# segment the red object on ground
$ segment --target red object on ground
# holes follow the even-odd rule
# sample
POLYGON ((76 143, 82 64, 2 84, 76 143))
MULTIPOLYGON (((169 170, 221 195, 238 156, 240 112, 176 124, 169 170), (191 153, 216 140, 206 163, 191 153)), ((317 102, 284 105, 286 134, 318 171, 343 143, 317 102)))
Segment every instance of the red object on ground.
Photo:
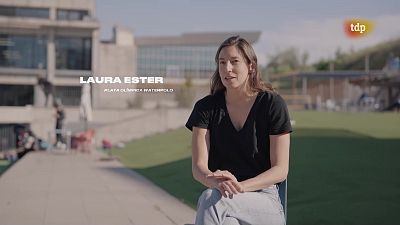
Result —
POLYGON ((111 141, 107 140, 108 139, 103 139, 102 141, 102 145, 103 149, 111 149, 112 148, 112 144, 111 141))
POLYGON ((86 152, 90 153, 94 139, 95 134, 95 130, 93 129, 89 129, 84 132, 80 133, 74 137, 74 141, 76 144, 77 149, 83 151, 81 152, 86 152))

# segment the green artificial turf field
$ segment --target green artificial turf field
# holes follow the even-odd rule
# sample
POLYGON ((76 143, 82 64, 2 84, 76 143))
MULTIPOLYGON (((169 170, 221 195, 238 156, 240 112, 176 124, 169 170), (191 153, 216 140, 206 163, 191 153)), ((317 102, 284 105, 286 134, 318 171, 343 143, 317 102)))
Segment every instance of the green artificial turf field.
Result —
POLYGON ((9 162, 6 160, 0 160, 0 176, 5 172, 9 165, 9 162))
MULTIPOLYGON (((392 113, 360 113, 292 112, 291 117, 295 122, 291 141, 290 170, 288 180, 288 224, 308 225, 335 224, 397 224, 397 215, 400 210, 400 162, 400 114, 392 113)), ((152 181, 195 209, 197 199, 204 187, 193 180, 191 173, 190 144, 191 133, 186 129, 182 128, 131 142, 124 149, 113 150, 114 154, 120 155, 123 164, 147 177, 152 181)))

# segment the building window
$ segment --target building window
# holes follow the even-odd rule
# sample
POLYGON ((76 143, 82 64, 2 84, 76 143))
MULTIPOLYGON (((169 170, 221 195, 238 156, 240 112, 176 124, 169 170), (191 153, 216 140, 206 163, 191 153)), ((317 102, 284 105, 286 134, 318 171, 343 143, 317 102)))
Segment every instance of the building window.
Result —
POLYGON ((33 105, 34 89, 32 85, 16 85, 4 84, 0 84, 0 106, 18 106, 33 105))
POLYGON ((83 20, 84 18, 85 17, 89 15, 88 11, 84 10, 74 10, 58 9, 57 12, 57 20, 83 20))
POLYGON ((91 38, 84 38, 62 37, 56 37, 55 41, 56 51, 56 69, 81 70, 91 70, 91 55, 92 47, 91 38))
POLYGON ((46 68, 47 58, 47 39, 43 36, 16 35, 4 34, 0 33, 0 67, 30 68, 31 69, 42 69, 46 68))
POLYGON ((56 98, 60 99, 63 105, 68 106, 79 106, 80 102, 81 94, 81 87, 79 86, 55 86, 55 94, 54 92, 55 98, 56 98))
POLYGON ((188 45, 184 46, 168 45, 150 47, 146 46, 138 48, 138 68, 142 68, 142 71, 153 71, 157 70, 162 76, 162 74, 173 77, 182 77, 187 72, 196 77, 208 77, 215 71, 216 67, 214 60, 216 50, 218 49, 218 46, 192 46, 188 45), (176 70, 175 66, 180 67, 176 70))
POLYGON ((47 8, 38 8, 18 7, 14 7, 4 6, 0 6, 0 16, 19 17, 24 17, 43 18, 48 19, 49 17, 49 9, 47 8))

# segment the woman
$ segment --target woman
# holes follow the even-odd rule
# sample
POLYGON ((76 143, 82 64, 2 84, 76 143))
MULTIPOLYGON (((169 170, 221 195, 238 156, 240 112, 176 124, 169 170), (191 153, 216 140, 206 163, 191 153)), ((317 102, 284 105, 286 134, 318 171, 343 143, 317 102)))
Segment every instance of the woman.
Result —
POLYGON ((227 224, 285 224, 282 206, 280 202, 276 184, 285 180, 288 174, 290 134, 292 130, 286 105, 283 99, 276 93, 270 85, 262 81, 257 66, 257 58, 253 49, 247 41, 237 35, 224 41, 218 49, 215 59, 217 67, 211 81, 211 94, 198 101, 195 105, 186 125, 192 132, 192 171, 194 178, 208 188, 199 198, 196 225, 227 224))

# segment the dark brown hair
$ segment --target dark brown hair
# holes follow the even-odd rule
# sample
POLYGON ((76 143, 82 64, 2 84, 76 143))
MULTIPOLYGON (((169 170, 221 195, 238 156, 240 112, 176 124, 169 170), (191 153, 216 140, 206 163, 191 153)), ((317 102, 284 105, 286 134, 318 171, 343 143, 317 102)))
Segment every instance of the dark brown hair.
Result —
POLYGON ((215 58, 216 66, 216 70, 213 75, 211 79, 211 89, 210 91, 212 95, 220 91, 225 91, 226 89, 221 80, 219 72, 219 54, 223 48, 231 46, 235 46, 239 52, 245 60, 248 65, 252 64, 253 69, 250 71, 249 76, 248 83, 250 90, 254 92, 269 91, 274 91, 272 85, 262 80, 261 75, 258 69, 257 57, 251 45, 244 39, 238 36, 232 36, 224 41, 220 46, 217 51, 215 58))

